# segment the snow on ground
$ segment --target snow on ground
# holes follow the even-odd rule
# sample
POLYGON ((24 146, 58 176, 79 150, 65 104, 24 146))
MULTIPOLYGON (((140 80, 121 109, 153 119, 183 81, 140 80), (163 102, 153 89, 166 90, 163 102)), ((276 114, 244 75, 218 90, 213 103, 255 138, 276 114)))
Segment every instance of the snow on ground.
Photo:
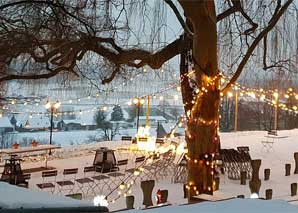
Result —
POLYGON ((91 206, 90 202, 76 200, 63 196, 55 196, 51 194, 44 192, 29 190, 25 188, 19 187, 14 186, 4 182, 0 182, 0 208, 6 209, 19 208, 44 208, 75 207, 82 207, 91 206))
MULTIPOLYGON (((191 205, 173 206, 169 206, 156 209, 147 210, 146 212, 172 213, 179 213, 183 212, 192 213, 202 212, 215 213, 256 213, 270 213, 274 212, 293 213, 298 211, 297 206, 291 205, 284 201, 279 200, 277 201, 268 201, 257 199, 235 199, 231 200, 217 202, 207 202, 196 204, 191 205)), ((127 213, 140 212, 140 210, 132 210, 127 213)))
MULTIPOLYGON (((54 143, 63 147, 65 147, 75 145, 79 145, 84 144, 91 143, 102 138, 103 134, 101 130, 92 130, 94 131, 88 130, 90 131, 84 130, 79 130, 75 131, 54 131, 53 134, 53 139, 52 139, 54 143)), ((26 139, 26 141, 30 140, 32 141, 33 139, 42 143, 49 143, 50 132, 48 131, 40 131, 42 132, 37 132, 11 133, 12 141, 13 143, 18 142, 21 144, 20 142, 26 139)), ((130 128, 132 129, 120 129, 118 134, 116 135, 114 139, 117 140, 121 139, 121 135, 129 136, 133 136, 137 133, 135 128, 130 128)), ((151 128, 150 130, 150 134, 154 136, 156 136, 156 128, 151 128)))
MULTIPOLYGON (((298 175, 294 175, 293 172, 295 166, 294 162, 293 153, 298 151, 298 144, 296 140, 298 133, 298 129, 277 132, 281 136, 287 136, 286 138, 276 139, 273 145, 273 149, 269 152, 264 149, 261 141, 266 140, 264 136, 268 133, 264 131, 255 131, 231 133, 221 133, 221 144, 222 148, 235 148, 238 146, 249 146, 252 159, 262 159, 262 164, 260 170, 260 178, 262 182, 260 193, 260 197, 264 197, 265 190, 270 188, 273 189, 273 199, 289 201, 298 200, 298 196, 290 197, 290 184, 298 182, 298 175), (292 172, 291 176, 285 176, 285 164, 289 162, 292 166, 292 172), (271 168, 270 181, 264 181, 264 168, 271 168)), ((52 156, 49 165, 57 168, 59 173, 58 180, 63 178, 62 174, 63 168, 79 168, 79 173, 77 177, 83 177, 83 167, 92 165, 94 157, 94 150, 100 147, 105 146, 114 149, 128 144, 118 141, 112 141, 78 145, 78 146, 65 147, 52 156)), ((268 206, 272 206, 272 209, 266 207, 260 212, 273 212, 270 210, 281 208, 285 212, 297 212, 298 206, 290 205, 298 203, 290 202, 289 206, 286 202, 278 201, 267 201, 261 204, 256 204, 254 209, 251 202, 258 202, 245 199, 241 200, 228 201, 227 205, 237 209, 240 205, 245 207, 236 212, 244 212, 243 210, 248 208, 248 212, 256 212, 260 205, 268 206), (291 211, 294 207, 295 211, 291 211)), ((153 191, 153 201, 155 193, 159 189, 169 189, 169 202, 176 206, 188 202, 183 197, 182 184, 172 184, 170 178, 156 182, 153 191)), ((240 185, 240 181, 228 179, 226 175, 221 175, 220 184, 220 192, 234 196, 242 194, 247 198, 251 195, 247 180, 247 185, 240 185)), ((139 184, 140 180, 132 188, 132 193, 135 197, 135 209, 143 208, 142 201, 142 192, 139 184)), ((29 183, 30 188, 37 190, 36 184, 42 181, 40 172, 32 173, 32 177, 29 183)), ((125 198, 121 198, 108 206, 110 210, 117 210, 125 208, 125 198)), ((131 167, 134 158, 138 154, 130 153, 116 153, 117 160, 129 158, 131 167)), ((35 162, 25 161, 22 165, 23 169, 41 166, 45 162, 35 162)), ((196 206, 185 207, 190 209, 197 208, 202 208, 202 212, 206 212, 204 208, 209 203, 203 203, 196 206)), ((172 207, 164 207, 157 210, 150 210, 157 212, 172 211, 172 207)), ((212 203, 220 208, 219 212, 223 212, 226 208, 222 202, 219 203, 212 203)), ((93 195, 89 195, 84 198, 87 202, 92 203, 93 195)), ((95 194, 107 194, 109 190, 105 189, 103 191, 99 191, 95 194)), ((67 137, 73 137, 73 135, 67 135, 66 132, 60 132, 66 134, 63 136, 67 141, 67 137)), ((282 211, 273 211, 277 213, 282 211)), ((88 133, 80 133, 83 135, 88 133)), ((179 209, 184 207, 177 207, 179 209)))

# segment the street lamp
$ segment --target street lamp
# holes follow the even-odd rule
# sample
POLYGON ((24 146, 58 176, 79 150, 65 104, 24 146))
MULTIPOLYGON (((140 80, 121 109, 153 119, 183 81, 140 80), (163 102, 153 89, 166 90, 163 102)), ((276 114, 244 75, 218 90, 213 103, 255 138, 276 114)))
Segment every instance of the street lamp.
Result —
MULTIPOLYGON (((53 103, 48 100, 46 104, 45 103, 45 108, 49 110, 50 110, 51 114, 50 121, 50 146, 52 143, 52 139, 53 123, 53 115, 54 111, 58 109, 61 105, 61 102, 57 100, 55 103, 53 103)), ((51 155, 51 149, 49 152, 49 155, 51 155)))
POLYGON ((279 95, 278 91, 275 91, 273 94, 274 99, 273 104, 274 102, 274 110, 275 108, 274 115, 274 130, 277 130, 278 128, 278 111, 279 99, 279 95))
POLYGON ((137 125, 136 123, 137 129, 137 134, 138 132, 139 124, 139 120, 140 108, 145 102, 146 101, 142 98, 135 98, 134 97, 133 102, 137 108, 137 125))

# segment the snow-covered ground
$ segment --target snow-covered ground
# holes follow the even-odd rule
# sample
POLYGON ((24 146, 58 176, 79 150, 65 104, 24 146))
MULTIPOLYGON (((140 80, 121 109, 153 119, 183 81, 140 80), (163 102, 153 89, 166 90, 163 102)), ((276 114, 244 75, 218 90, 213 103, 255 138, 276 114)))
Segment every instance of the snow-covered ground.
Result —
MULTIPOLYGON (((92 142, 100 140, 103 136, 103 132, 100 130, 88 130, 90 131, 84 130, 78 130, 74 131, 54 131, 52 141, 56 144, 63 147, 92 143, 92 142)), ((38 132, 31 132, 17 133, 19 132, 11 133, 9 134, 13 143, 18 142, 21 144, 22 141, 29 141, 28 144, 30 144, 30 143, 33 139, 37 141, 45 144, 49 143, 50 132, 48 131, 42 131, 38 132)), ((120 129, 118 134, 113 139, 117 140, 121 139, 121 135, 128 136, 133 136, 137 133, 135 128, 130 128, 132 129, 120 129)), ((151 135, 156 136, 156 128, 151 128, 150 131, 151 135)))
MULTIPOLYGON (((294 175, 293 172, 295 166, 293 154, 298 151, 298 145, 297 141, 298 133, 298 129, 293 130, 279 131, 279 136, 288 136, 280 139, 276 139, 273 145, 273 149, 269 152, 264 149, 261 141, 266 140, 264 136, 268 133, 264 131, 255 131, 231 133, 221 133, 221 144, 222 148, 235 148, 238 146, 249 146, 252 159, 262 159, 262 164, 260 170, 260 178, 262 182, 260 193, 260 197, 265 197, 265 189, 273 189, 273 197, 274 201, 269 201, 262 202, 247 200, 235 200, 209 204, 205 203, 193 206, 173 207, 164 207, 159 209, 151 210, 157 212, 183 212, 185 207, 190 212, 217 212, 215 207, 218 206, 218 212, 259 212, 280 212, 279 207, 284 212, 297 212, 298 208, 296 205, 291 205, 297 203, 298 196, 290 197, 290 184, 298 181, 298 175, 294 175), (264 168, 271 168, 270 181, 264 181, 264 168), (285 163, 290 163, 292 167, 290 176, 285 176, 285 163), (207 210, 208 206, 214 206, 207 210), (283 201, 275 201, 276 200, 285 200, 283 201)), ((83 167, 92 165, 94 157, 94 149, 105 146, 115 149, 128 144, 118 141, 107 142, 84 144, 78 146, 66 147, 60 150, 52 158, 48 165, 58 168, 59 174, 58 179, 63 178, 62 174, 63 168, 79 168, 79 173, 77 177, 83 177, 83 167)), ((169 202, 175 206, 187 203, 183 196, 182 184, 172 184, 170 178, 157 181, 153 190, 153 196, 158 189, 169 189, 169 202)), ((221 175, 219 192, 232 196, 243 195, 248 199, 250 195, 249 185, 240 185, 240 181, 228 179, 226 175, 221 175)), ((133 185, 131 194, 135 196, 135 209, 143 208, 142 201, 142 192, 140 188, 139 180, 133 185)), ((29 184, 32 189, 37 190, 36 183, 41 183, 41 172, 32 173, 32 177, 29 184)), ((110 210, 117 210, 125 208, 125 198, 123 197, 114 202, 109 205, 110 210)), ((124 153, 116 152, 117 160, 129 158, 131 165, 134 157, 143 153, 124 153)), ((25 161, 22 165, 23 169, 41 166, 44 162, 35 162, 25 161)), ((87 202, 92 203, 94 195, 84 197, 87 202)), ((105 189, 97 194, 107 194, 109 190, 105 189)), ((62 136, 66 138, 71 136, 62 136)))

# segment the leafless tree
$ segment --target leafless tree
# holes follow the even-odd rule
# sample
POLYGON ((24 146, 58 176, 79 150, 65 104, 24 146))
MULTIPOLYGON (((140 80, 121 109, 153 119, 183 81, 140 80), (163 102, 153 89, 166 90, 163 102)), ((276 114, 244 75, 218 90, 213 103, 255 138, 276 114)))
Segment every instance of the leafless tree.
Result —
POLYGON ((288 31, 291 16, 297 14, 296 6, 292 0, 261 1, 257 0, 242 1, 238 0, 215 1, 209 0, 173 0, 155 1, 153 10, 148 9, 150 5, 147 0, 60 0, 51 1, 45 0, 2 0, 0 4, 0 58, 1 64, 0 81, 4 81, 16 79, 41 79, 67 73, 74 76, 90 78, 90 73, 93 78, 101 79, 102 84, 108 83, 120 75, 125 76, 137 69, 147 65, 154 69, 158 69, 167 61, 179 55, 181 60, 180 69, 181 88, 184 106, 187 117, 186 139, 188 147, 188 187, 191 195, 198 193, 212 193, 213 179, 213 167, 212 156, 218 152, 219 144, 218 128, 219 120, 220 91, 226 93, 239 77, 244 69, 246 74, 255 65, 249 60, 262 62, 264 70, 270 70, 276 67, 287 70, 296 68, 292 62, 294 55, 289 45, 298 36, 288 31), (181 35, 169 43, 156 45, 155 34, 159 31, 160 15, 164 11, 160 5, 169 6, 184 30, 181 35), (231 79, 223 88, 219 88, 220 68, 232 75, 231 79), (108 68, 84 70, 79 67, 88 60, 108 68), (140 39, 148 30, 148 22, 151 27, 149 31, 152 45, 146 48, 141 44, 140 39), (281 35, 289 35, 287 41, 278 42, 286 38, 281 35), (281 20, 283 24, 277 24, 281 20))

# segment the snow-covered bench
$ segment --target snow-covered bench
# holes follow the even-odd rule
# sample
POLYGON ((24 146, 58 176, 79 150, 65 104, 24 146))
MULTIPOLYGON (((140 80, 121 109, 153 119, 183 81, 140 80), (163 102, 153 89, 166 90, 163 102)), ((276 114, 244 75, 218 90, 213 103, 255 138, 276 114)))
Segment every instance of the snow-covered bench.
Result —
POLYGON ((213 195, 206 194, 202 194, 192 197, 199 201, 207 201, 214 202, 227 200, 234 199, 235 197, 218 191, 214 192, 213 191, 213 195))

